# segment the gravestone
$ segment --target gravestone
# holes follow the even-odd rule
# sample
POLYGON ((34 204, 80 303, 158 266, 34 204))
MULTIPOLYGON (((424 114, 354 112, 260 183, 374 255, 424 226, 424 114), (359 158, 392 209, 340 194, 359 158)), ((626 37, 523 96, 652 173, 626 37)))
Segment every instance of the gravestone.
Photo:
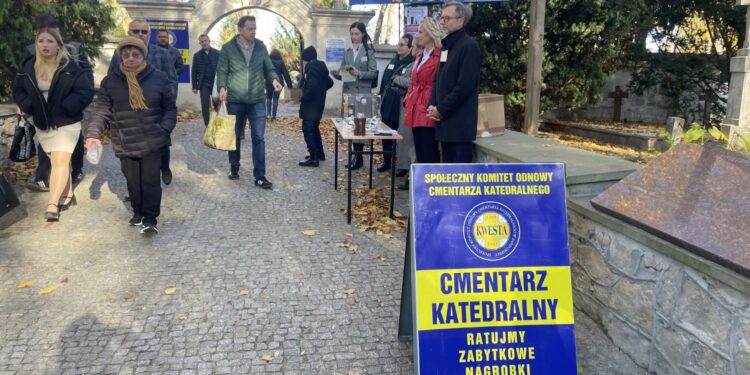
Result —
POLYGON ((628 92, 624 91, 620 85, 616 86, 614 91, 609 93, 609 97, 614 99, 614 106, 613 121, 618 122, 621 120, 622 102, 623 98, 628 98, 629 95, 628 92))
POLYGON ((676 146, 638 171, 625 178, 590 201, 593 207, 653 234, 696 254, 750 278, 750 254, 747 250, 750 243, 750 199, 745 182, 750 181, 750 156, 727 150, 713 143, 702 146, 682 143, 676 146))
POLYGON ((683 139, 684 133, 685 119, 678 117, 669 117, 667 120, 667 132, 671 137, 674 144, 678 143, 683 139))

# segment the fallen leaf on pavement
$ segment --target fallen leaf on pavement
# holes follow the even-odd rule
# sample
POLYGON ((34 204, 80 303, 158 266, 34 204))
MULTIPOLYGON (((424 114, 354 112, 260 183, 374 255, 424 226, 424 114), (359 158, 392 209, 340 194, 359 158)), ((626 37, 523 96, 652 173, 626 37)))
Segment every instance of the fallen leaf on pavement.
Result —
POLYGON ((177 320, 184 321, 188 319, 188 317, 186 316, 181 316, 177 318, 179 319, 177 320))
POLYGON ((355 292, 356 289, 354 288, 347 288, 349 289, 345 289, 344 292, 345 294, 350 295, 355 292))
POLYGON ((283 184, 282 184, 284 188, 288 188, 290 185, 289 181, 287 180, 283 180, 283 184))
POLYGON ((65 277, 59 282, 64 283, 68 283, 69 281, 68 277, 65 277))
POLYGON ((306 236, 315 236, 317 233, 317 231, 313 230, 305 230, 301 233, 306 236))
POLYGON ((394 210, 394 213, 393 214, 395 218, 403 218, 404 216, 403 214, 398 211, 394 210))
POLYGON ((164 293, 168 295, 172 295, 176 293, 176 288, 172 287, 164 290, 164 293))
POLYGON ((41 295, 48 294, 53 292, 61 286, 63 285, 61 284, 57 283, 59 284, 54 284, 48 287, 42 289, 38 291, 38 294, 41 295))
POLYGON ((269 354, 268 354, 261 356, 261 359, 265 360, 267 362, 272 362, 270 361, 274 360, 274 356, 269 354))
POLYGON ((135 297, 135 293, 131 292, 127 292, 123 297, 124 300, 130 300, 134 298, 135 297))
POLYGON ((345 236, 349 237, 353 237, 353 233, 345 233, 345 236))
POLYGON ((239 295, 242 296, 247 296, 249 295, 249 291, 247 290, 243 290, 239 292, 239 295))
POLYGON ((355 298, 352 298, 348 299, 346 303, 349 305, 353 305, 357 304, 357 300, 355 298))
POLYGON ((27 281, 22 283, 21 283, 16 286, 17 289, 21 289, 29 287, 33 285, 35 283, 32 281, 27 281))

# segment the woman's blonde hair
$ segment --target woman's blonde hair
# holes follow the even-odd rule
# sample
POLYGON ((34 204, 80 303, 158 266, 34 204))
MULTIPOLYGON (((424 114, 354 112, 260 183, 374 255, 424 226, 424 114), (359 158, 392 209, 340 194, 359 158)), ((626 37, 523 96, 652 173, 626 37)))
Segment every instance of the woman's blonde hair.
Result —
POLYGON ((420 26, 433 40, 436 47, 442 50, 442 40, 445 36, 445 35, 438 21, 431 17, 426 17, 422 22, 420 26))
POLYGON ((36 59, 34 65, 35 72, 37 80, 51 81, 55 73, 59 69, 63 69, 71 61, 71 57, 66 47, 58 30, 54 28, 43 28, 38 30, 35 40, 36 59), (39 47, 37 41, 40 35, 47 33, 54 38, 58 45, 58 51, 54 63, 48 63, 41 58, 39 47))

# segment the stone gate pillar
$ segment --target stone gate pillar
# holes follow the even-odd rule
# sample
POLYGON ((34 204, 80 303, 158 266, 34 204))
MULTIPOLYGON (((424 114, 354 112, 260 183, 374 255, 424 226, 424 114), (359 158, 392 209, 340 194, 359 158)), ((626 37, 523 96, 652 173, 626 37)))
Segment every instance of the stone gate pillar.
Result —
MULTIPOLYGON (((354 11, 334 9, 326 9, 312 8, 311 13, 312 23, 315 37, 308 45, 315 46, 318 56, 318 60, 325 62, 325 56, 326 40, 330 38, 341 38, 345 40, 350 44, 349 28, 353 22, 362 22, 366 24, 374 16, 373 12, 354 11)), ((341 105, 341 97, 343 84, 339 81, 334 79, 334 85, 327 93, 325 108, 327 113, 338 116, 341 105)))
POLYGON ((743 46, 731 60, 730 65, 731 78, 728 96, 727 113, 722 125, 722 130, 730 139, 736 134, 750 134, 750 0, 737 0, 737 5, 749 7, 747 10, 745 40, 743 46))

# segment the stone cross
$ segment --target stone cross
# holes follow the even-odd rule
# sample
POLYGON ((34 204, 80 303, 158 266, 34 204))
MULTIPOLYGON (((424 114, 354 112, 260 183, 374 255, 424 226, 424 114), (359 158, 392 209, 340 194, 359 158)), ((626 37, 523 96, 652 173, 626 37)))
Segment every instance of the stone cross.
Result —
POLYGON ((614 107, 613 121, 617 122, 621 121, 622 101, 623 98, 628 98, 629 94, 623 90, 621 86, 617 85, 614 91, 607 94, 609 97, 614 99, 615 104, 614 107))

